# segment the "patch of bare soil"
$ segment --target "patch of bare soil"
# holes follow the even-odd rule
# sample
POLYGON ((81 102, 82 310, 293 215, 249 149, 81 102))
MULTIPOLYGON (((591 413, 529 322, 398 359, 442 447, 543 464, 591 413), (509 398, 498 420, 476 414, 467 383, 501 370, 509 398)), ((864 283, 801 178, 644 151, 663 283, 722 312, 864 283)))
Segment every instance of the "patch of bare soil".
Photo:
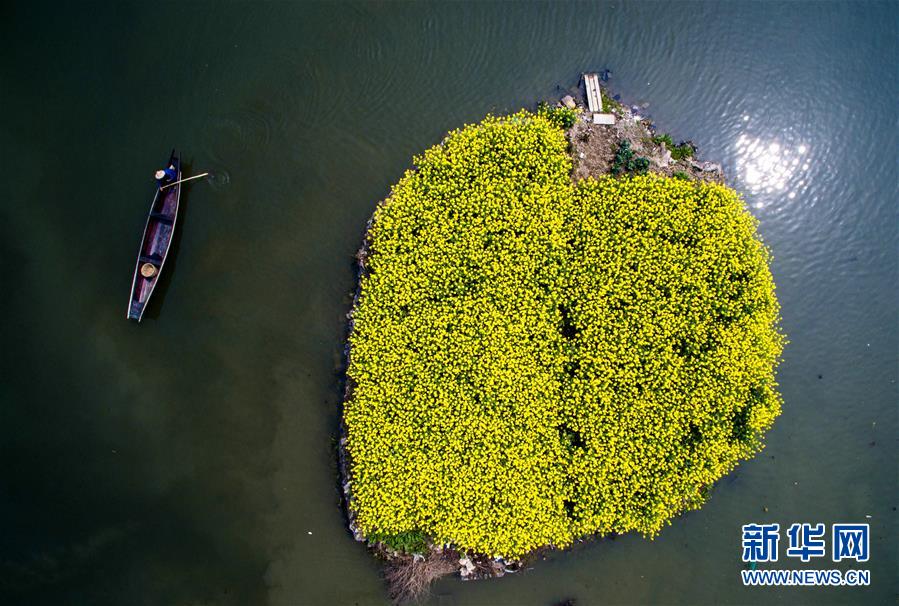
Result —
MULTIPOLYGON (((628 139, 636 157, 646 157, 650 162, 649 171, 669 177, 680 171, 692 179, 724 183, 724 175, 720 164, 699 161, 695 158, 688 158, 676 161, 671 158, 671 153, 664 144, 651 141, 654 134, 651 124, 628 108, 617 104, 609 111, 615 115, 616 121, 614 125, 593 124, 591 113, 579 103, 580 117, 568 132, 573 165, 572 180, 577 181, 589 177, 597 178, 610 173, 616 153, 622 141, 628 139)), ((604 101, 610 98, 603 90, 604 101)))

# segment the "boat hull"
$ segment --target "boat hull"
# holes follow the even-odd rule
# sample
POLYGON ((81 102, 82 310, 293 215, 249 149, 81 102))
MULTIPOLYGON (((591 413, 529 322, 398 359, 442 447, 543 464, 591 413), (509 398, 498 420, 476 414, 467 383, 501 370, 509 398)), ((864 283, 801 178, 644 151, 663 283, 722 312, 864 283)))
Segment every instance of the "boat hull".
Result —
POLYGON ((140 322, 162 273, 174 235, 177 222, 182 184, 179 183, 163 189, 165 184, 182 180, 180 159, 173 149, 167 165, 173 167, 177 176, 163 183, 157 182, 156 189, 142 236, 134 271, 126 318, 140 322))

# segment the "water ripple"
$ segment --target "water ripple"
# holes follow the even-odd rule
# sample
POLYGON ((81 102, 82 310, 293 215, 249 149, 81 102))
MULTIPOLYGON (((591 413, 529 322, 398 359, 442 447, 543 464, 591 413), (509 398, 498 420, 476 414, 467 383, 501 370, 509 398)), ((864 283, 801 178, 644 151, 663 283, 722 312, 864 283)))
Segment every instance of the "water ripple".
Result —
POLYGON ((209 133, 208 137, 222 142, 226 147, 245 151, 267 146, 272 141, 273 123, 272 115, 264 111, 256 111, 248 109, 238 109, 225 114, 210 117, 206 125, 206 129, 209 133))
POLYGON ((229 171, 224 168, 213 168, 209 170, 210 174, 207 180, 214 190, 220 190, 224 189, 231 183, 231 176, 229 171))

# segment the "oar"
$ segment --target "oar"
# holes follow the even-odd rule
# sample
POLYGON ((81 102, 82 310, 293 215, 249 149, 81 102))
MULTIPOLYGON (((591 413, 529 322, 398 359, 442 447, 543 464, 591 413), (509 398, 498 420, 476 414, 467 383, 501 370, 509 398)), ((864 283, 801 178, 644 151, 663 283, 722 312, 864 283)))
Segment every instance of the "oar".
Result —
POLYGON ((180 180, 160 187, 160 190, 165 189, 178 184, 188 181, 204 177, 209 175, 211 173, 205 172, 206 173, 199 174, 191 177, 185 178, 180 180))

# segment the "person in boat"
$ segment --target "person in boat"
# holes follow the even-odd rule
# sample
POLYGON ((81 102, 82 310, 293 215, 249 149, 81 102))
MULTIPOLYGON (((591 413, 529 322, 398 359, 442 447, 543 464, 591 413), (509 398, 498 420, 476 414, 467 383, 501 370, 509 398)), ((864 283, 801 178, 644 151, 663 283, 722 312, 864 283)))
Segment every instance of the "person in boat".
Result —
POLYGON ((174 181, 177 177, 177 172, 172 164, 166 168, 162 169, 156 171, 155 177, 159 185, 169 182, 174 181))

